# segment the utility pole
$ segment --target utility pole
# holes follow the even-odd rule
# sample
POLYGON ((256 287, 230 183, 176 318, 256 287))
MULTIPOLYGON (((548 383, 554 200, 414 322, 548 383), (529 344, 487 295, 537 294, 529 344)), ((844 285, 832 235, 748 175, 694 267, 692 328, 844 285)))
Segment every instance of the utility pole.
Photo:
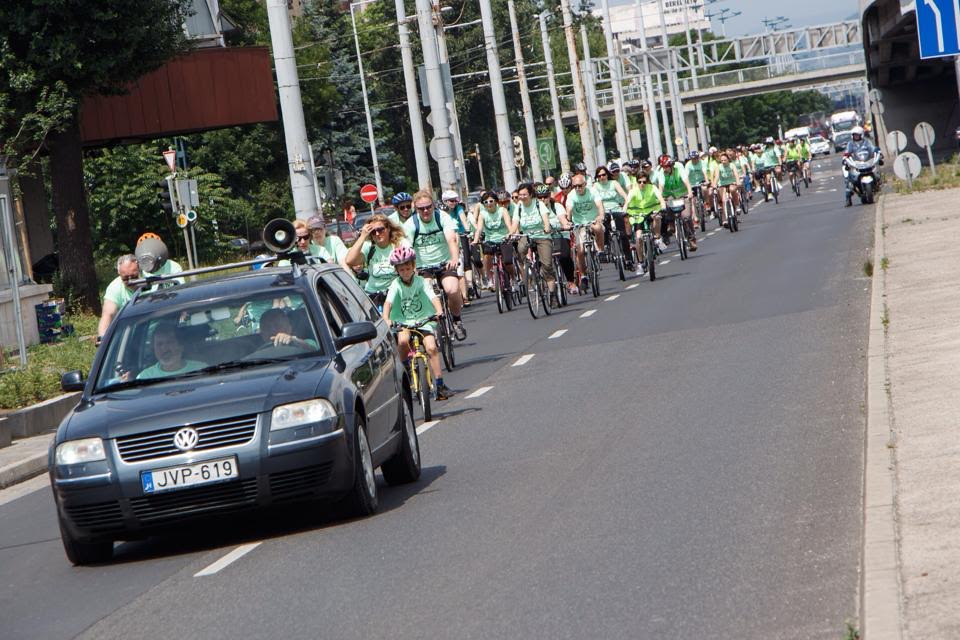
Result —
MULTIPOLYGON (((566 143, 555 79, 552 53, 546 27, 546 12, 541 12, 538 16, 544 53, 544 57, 552 108, 558 153, 560 160, 561 172, 570 172, 570 165, 566 143)), ((960 82, 960 76, 957 81, 960 82)))
POLYGON ((512 154, 512 139, 510 131, 502 78, 497 50, 497 44, 493 24, 491 0, 479 0, 491 91, 493 103, 499 153, 504 187, 511 192, 517 185, 517 176, 512 154))
MULTIPOLYGON (((561 6, 571 74, 571 80, 573 84, 583 158, 583 162, 589 167, 596 166, 593 142, 593 126, 588 114, 584 90, 583 79, 580 69, 572 23, 572 16, 568 0, 561 0, 561 6)), ((481 0, 481 5, 485 2, 490 0, 481 0)))
POLYGON ((365 77, 356 24, 354 10, 356 6, 374 1, 375 0, 362 0, 359 2, 354 2, 350 4, 351 21, 355 43, 358 67, 364 104, 372 164, 374 175, 375 183, 378 193, 378 197, 382 198, 384 194, 376 148, 376 143, 365 80, 365 77))
POLYGON ((454 158, 454 152, 447 111, 442 75, 439 64, 437 39, 434 20, 434 6, 430 0, 416 0, 417 13, 431 113, 430 118, 434 136, 430 145, 430 151, 437 163, 441 190, 455 189, 458 181, 454 158))
POLYGON ((285 140, 295 214, 298 219, 306 219, 316 214, 318 204, 315 199, 313 187, 314 176, 310 175, 309 165, 306 161, 309 150, 290 24, 286 0, 267 0, 267 9, 285 140))
POLYGON ((682 121, 682 109, 678 93, 679 89, 676 79, 676 68, 669 43, 669 39, 666 24, 666 16, 664 0, 658 0, 658 6, 660 13, 663 44, 668 60, 666 75, 667 84, 669 89, 674 133, 682 140, 686 139, 685 133, 682 121))
MULTIPOLYGON (((689 0, 683 0, 684 4, 684 26, 686 34, 688 50, 688 61, 691 71, 692 87, 697 90, 699 87, 697 65, 697 61, 694 56, 694 49, 691 41, 689 11, 689 0)), ((702 103, 697 102, 695 107, 697 135, 700 143, 698 146, 703 149, 707 144, 704 119, 702 107, 702 103)), ((702 58, 702 43, 698 34, 698 50, 702 58)))
POLYGON ((609 0, 602 0, 603 22, 603 27, 606 44, 611 86, 613 95, 615 114, 618 153, 621 157, 629 153, 630 146, 629 135, 625 117, 623 90, 621 79, 620 64, 620 59, 616 54, 610 16, 609 0))
POLYGON ((398 23, 398 31, 402 62, 404 71, 404 79, 410 124, 410 129, 417 172, 417 185, 431 187, 431 177, 423 126, 415 77, 415 72, 409 36, 408 19, 405 13, 404 0, 395 0, 398 23))
MULTIPOLYGON (((592 58, 585 24, 581 23, 581 36, 583 48, 584 88, 589 96, 588 105, 591 115, 592 131, 594 135, 594 147, 596 154, 595 161, 599 164, 606 164, 606 155, 603 126, 596 98, 596 84, 591 62, 592 58)), ((588 164, 587 168, 591 171, 596 165, 588 164)))
POLYGON ((438 5, 435 5, 436 26, 439 60, 444 82, 444 92, 450 101, 444 103, 448 109, 451 125, 451 131, 453 138, 455 162, 458 166, 458 180, 462 185, 462 196, 465 196, 468 189, 465 162, 459 125, 459 121, 450 73, 444 26, 441 12, 438 5))
POLYGON ((669 121, 667 102, 668 98, 668 92, 664 85, 666 80, 665 75, 658 75, 658 87, 661 99, 660 104, 661 113, 663 128, 663 133, 665 145, 664 149, 667 154, 674 156, 673 138, 671 134, 671 129, 669 121))
POLYGON ((511 25, 515 58, 515 62, 520 89, 523 114, 525 125, 530 164, 534 181, 541 182, 543 178, 537 146, 536 135, 524 65, 524 60, 516 17, 514 0, 508 0, 508 11, 511 25))
POLYGON ((643 82, 645 86, 644 90, 646 103, 645 114, 648 118, 647 127, 647 142, 649 154, 655 158, 663 153, 660 141, 660 130, 656 108, 656 103, 653 91, 653 85, 650 72, 649 59, 646 30, 641 0, 635 0, 635 5, 638 17, 641 40, 640 46, 643 57, 643 69, 644 75, 643 82))

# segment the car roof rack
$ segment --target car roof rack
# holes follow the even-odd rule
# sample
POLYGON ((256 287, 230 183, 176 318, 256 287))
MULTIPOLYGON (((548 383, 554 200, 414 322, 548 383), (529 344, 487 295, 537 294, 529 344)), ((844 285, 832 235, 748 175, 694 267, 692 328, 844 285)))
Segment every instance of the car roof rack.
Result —
POLYGON ((292 251, 272 256, 225 264, 206 267, 201 267, 176 273, 149 276, 130 281, 129 285, 137 287, 131 301, 135 301, 141 293, 146 292, 144 285, 149 286, 157 284, 177 285, 177 280, 187 277, 245 267, 264 265, 286 259, 291 261, 291 268, 290 275, 294 278, 299 277, 301 265, 327 264, 326 260, 318 256, 306 255, 299 251, 292 251))

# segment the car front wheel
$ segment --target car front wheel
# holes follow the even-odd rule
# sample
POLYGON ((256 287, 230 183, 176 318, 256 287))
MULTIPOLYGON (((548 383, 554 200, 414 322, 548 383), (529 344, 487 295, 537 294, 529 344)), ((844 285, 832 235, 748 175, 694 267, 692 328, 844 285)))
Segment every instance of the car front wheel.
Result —
POLYGON ((62 541, 66 555, 73 565, 84 565, 104 563, 110 561, 113 556, 113 541, 109 540, 105 541, 87 542, 78 540, 69 533, 61 520, 59 524, 62 541))
POLYGON ((391 485, 397 485, 416 481, 421 476, 421 464, 419 446, 410 398, 405 394, 401 399, 400 424, 401 443, 397 452, 392 458, 381 465, 381 470, 386 482, 391 485))
POLYGON ((357 413, 354 434, 354 479, 353 486, 345 500, 347 508, 351 515, 364 517, 372 514, 376 511, 378 504, 377 489, 371 452, 367 438, 364 419, 357 413))

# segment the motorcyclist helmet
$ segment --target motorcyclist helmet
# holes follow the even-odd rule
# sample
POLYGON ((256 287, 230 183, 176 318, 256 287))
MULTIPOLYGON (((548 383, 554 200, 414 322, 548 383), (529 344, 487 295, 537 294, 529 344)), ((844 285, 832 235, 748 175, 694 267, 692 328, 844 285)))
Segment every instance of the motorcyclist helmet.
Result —
POLYGON ((858 141, 862 139, 864 132, 863 128, 859 126, 854 126, 850 131, 851 135, 853 139, 858 141))

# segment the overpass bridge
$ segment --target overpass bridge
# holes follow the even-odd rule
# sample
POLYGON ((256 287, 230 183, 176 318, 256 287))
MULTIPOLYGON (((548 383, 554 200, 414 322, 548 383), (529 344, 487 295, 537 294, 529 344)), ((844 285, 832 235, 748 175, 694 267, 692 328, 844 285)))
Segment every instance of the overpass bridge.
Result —
MULTIPOLYGON (((648 122, 651 108, 655 111, 660 101, 662 114, 677 112, 670 129, 679 129, 685 147, 703 146, 704 123, 697 123, 698 104, 782 90, 816 87, 863 78, 866 72, 861 24, 854 20, 695 43, 691 45, 642 49, 627 42, 620 56, 596 57, 583 62, 586 81, 592 99, 588 109, 595 126, 602 127, 602 118, 616 116, 615 90, 612 78, 619 74, 623 103, 623 119, 630 113, 644 113, 648 122)), ((562 114, 563 123, 577 123, 577 111, 569 110, 562 114)), ((666 148, 673 145, 668 138, 666 148)))

